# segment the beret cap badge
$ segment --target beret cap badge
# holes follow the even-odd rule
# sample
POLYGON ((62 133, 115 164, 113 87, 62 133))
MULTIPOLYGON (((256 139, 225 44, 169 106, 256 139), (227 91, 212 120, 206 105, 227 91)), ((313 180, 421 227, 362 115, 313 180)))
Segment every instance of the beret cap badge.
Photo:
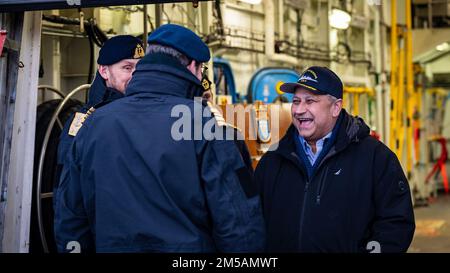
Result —
POLYGON ((145 53, 143 47, 139 44, 137 44, 133 58, 135 59, 139 59, 145 56, 145 53))

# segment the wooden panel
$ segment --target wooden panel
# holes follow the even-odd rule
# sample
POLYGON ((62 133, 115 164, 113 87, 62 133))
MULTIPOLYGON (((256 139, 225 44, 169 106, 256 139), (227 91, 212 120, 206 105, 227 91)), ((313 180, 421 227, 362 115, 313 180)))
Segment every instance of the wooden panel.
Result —
POLYGON ((7 180, 7 193, 6 208, 2 246, 2 252, 28 252, 29 246, 29 237, 32 191, 34 150, 37 98, 37 91, 41 35, 41 24, 42 12, 26 12, 24 16, 20 58, 23 64, 23 68, 14 68, 18 69, 17 92, 15 104, 13 129, 12 136, 11 153, 9 165, 9 177, 7 180))
MULTIPOLYGON (((5 216, 7 200, 7 188, 9 173, 9 165, 11 150, 15 100, 16 98, 16 87, 18 72, 17 65, 19 62, 19 50, 3 49, 3 58, 0 58, 0 190, 0 252, 3 252, 1 241, 3 237, 5 216)), ((23 13, 15 13, 13 14, 0 14, 0 23, 4 29, 8 30, 8 39, 20 43, 22 36, 23 13)))

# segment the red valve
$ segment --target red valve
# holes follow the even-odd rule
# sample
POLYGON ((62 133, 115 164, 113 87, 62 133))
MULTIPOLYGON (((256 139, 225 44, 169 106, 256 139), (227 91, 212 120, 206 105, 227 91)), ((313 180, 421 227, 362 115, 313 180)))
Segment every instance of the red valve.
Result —
POLYGON ((7 32, 6 30, 0 30, 0 57, 2 54, 3 48, 5 40, 6 40, 6 36, 7 32))
POLYGON ((448 154, 446 146, 446 142, 445 138, 440 137, 442 138, 435 139, 441 144, 441 154, 437 162, 434 166, 430 173, 427 176, 425 182, 428 184, 429 180, 436 171, 440 170, 441 174, 443 178, 444 188, 446 193, 449 193, 449 186, 445 163, 448 157, 448 154))

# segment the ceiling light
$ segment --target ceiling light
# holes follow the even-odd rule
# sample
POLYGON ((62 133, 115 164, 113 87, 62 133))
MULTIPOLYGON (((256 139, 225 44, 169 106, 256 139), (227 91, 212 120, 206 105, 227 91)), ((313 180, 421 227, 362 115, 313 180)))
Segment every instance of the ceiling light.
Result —
POLYGON ((329 18, 329 20, 331 27, 339 29, 347 29, 349 26, 351 21, 351 17, 349 13, 345 11, 339 9, 333 8, 330 13, 329 18))
POLYGON ((439 44, 440 45, 436 46, 436 50, 441 51, 445 51, 449 49, 450 47, 449 43, 447 42, 443 42, 445 43, 439 44))
POLYGON ((239 0, 242 2, 254 5, 258 5, 261 4, 262 0, 239 0))

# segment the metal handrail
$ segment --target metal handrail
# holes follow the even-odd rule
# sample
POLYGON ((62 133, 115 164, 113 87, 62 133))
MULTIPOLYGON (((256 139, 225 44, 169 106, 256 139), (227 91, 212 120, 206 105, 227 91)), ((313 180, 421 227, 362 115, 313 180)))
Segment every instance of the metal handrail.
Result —
POLYGON ((37 217, 38 223, 41 241, 44 249, 44 253, 49 253, 47 242, 45 237, 42 214, 41 200, 42 196, 41 192, 42 176, 45 156, 48 143, 53 127, 57 119, 59 114, 62 110, 65 105, 70 98, 82 90, 86 90, 90 88, 91 84, 84 84, 71 91, 68 95, 64 97, 63 101, 59 104, 51 119, 46 131, 44 138, 42 147, 39 159, 38 173, 38 177, 36 189, 36 195, 37 217))
POLYGON ((62 98, 66 97, 65 96, 60 90, 52 86, 48 85, 38 85, 37 89, 39 90, 41 89, 46 91, 48 90, 53 92, 60 96, 62 98))
MULTIPOLYGON (((55 93, 62 98, 66 97, 65 96, 60 90, 52 86, 48 85, 38 85, 37 89, 39 90, 43 90, 44 92, 48 91, 51 91, 55 93)), ((63 125, 59 119, 58 117, 57 122, 58 124, 62 131, 63 128, 63 125)), ((42 96, 42 100, 45 101, 45 96, 42 96)), ((46 93, 42 93, 44 94, 46 93)))

